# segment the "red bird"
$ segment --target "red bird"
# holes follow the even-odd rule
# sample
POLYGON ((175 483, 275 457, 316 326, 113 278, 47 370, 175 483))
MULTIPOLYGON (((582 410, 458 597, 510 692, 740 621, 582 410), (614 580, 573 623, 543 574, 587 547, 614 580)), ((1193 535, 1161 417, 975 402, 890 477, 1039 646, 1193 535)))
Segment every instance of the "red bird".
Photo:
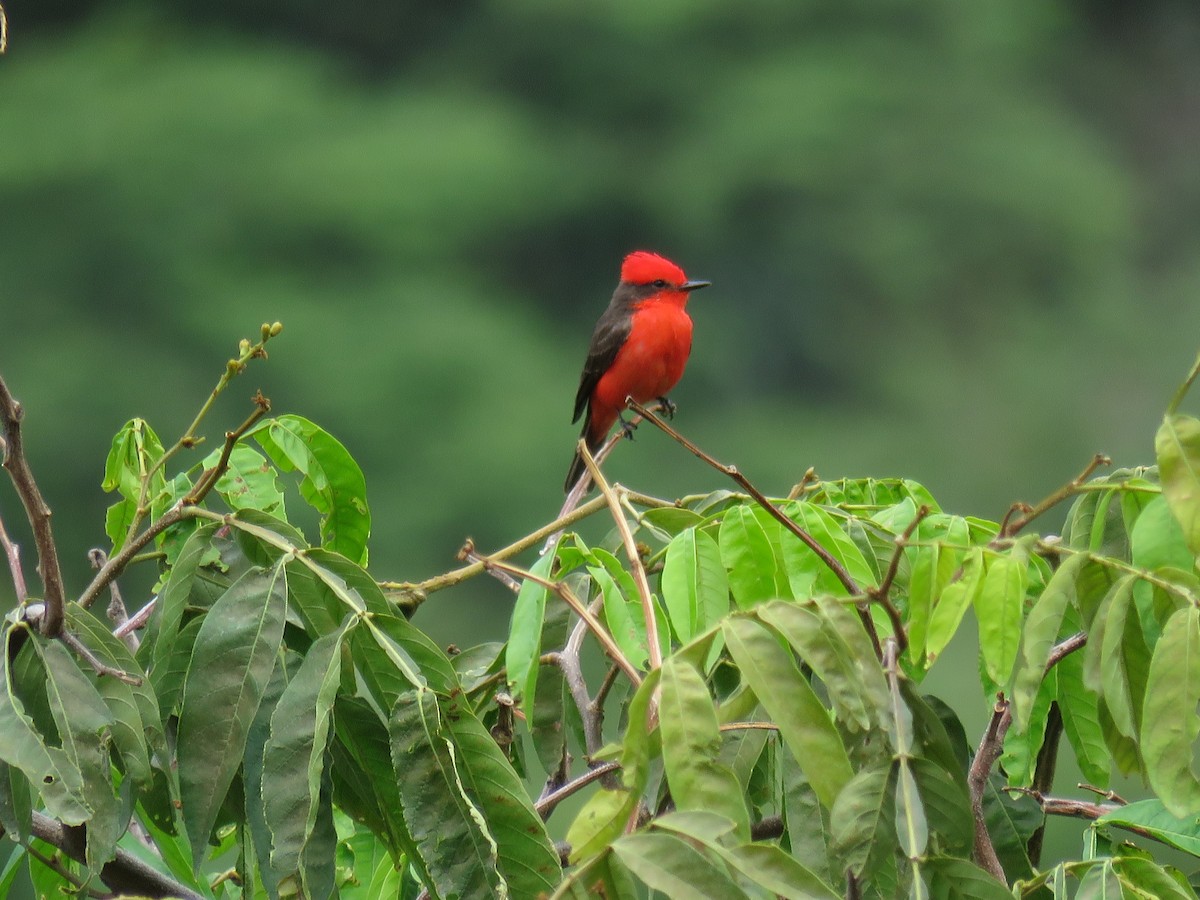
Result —
MULTIPOLYGON (((638 250, 624 258, 619 282, 609 305, 597 323, 593 333, 575 401, 573 423, 587 410, 582 435, 592 453, 600 447, 625 406, 630 395, 639 403, 662 398, 678 383, 688 359, 692 341, 692 322, 685 309, 690 292, 710 285, 708 281, 688 281, 681 267, 659 255, 638 250)), ((587 470, 577 450, 566 479, 565 490, 569 492, 587 470)))

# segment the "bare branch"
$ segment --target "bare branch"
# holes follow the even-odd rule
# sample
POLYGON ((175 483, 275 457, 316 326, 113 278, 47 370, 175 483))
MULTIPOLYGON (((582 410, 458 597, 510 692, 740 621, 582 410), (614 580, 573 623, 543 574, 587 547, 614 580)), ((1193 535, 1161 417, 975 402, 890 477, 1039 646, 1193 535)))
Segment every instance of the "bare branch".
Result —
POLYGON ((203 511, 196 507, 177 504, 165 513, 145 530, 124 546, 120 552, 105 563, 81 595, 78 601, 79 605, 85 608, 89 607, 110 583, 122 573, 125 567, 135 555, 165 529, 184 520, 198 516, 203 511))
POLYGON ((1085 646, 1088 636, 1086 632, 1081 631, 1065 639, 1051 649, 1045 668, 1046 672, 1067 656, 1085 646))
POLYGON ((535 805, 535 809, 543 819, 547 818, 557 805, 583 788, 611 772, 620 769, 620 764, 616 762, 608 762, 590 769, 581 775, 550 794, 538 800, 535 805))
POLYGON ((998 534, 999 538, 1012 537, 1045 512, 1077 493, 1081 485, 1089 479, 1098 467, 1112 465, 1112 460, 1104 454, 1097 453, 1085 468, 1071 481, 1057 489, 1037 504, 1033 506, 1023 503, 1014 504, 1005 515, 998 534), (1017 518, 1012 518, 1015 513, 1021 513, 1017 518))
POLYGON ((975 862, 1004 884, 1008 883, 987 829, 983 808, 983 798, 991 771, 1002 751, 1004 738, 1011 723, 1010 704, 1003 694, 998 694, 992 717, 984 734, 968 772, 968 784, 974 821, 974 856, 975 862))
POLYGON ((16 596, 17 605, 24 604, 28 596, 27 588, 19 553, 20 549, 18 545, 11 541, 4 527, 3 520, 0 517, 0 545, 3 549, 8 562, 16 596))
POLYGON ((257 408, 234 430, 226 433, 223 449, 216 465, 204 473, 194 489, 188 495, 184 502, 194 504, 201 502, 227 470, 231 453, 238 442, 271 408, 270 400, 259 391, 255 395, 252 399, 257 408))
POLYGON ((624 655, 609 633, 583 602, 579 600, 564 582, 547 580, 528 571, 480 554, 475 549, 470 541, 460 551, 460 557, 482 562, 486 570, 497 569, 519 578, 533 581, 541 586, 558 594, 587 625, 609 656, 616 662, 635 685, 639 685, 642 679, 638 672, 624 655))
POLYGON ((901 535, 895 538, 895 548, 884 576, 879 587, 868 589, 867 594, 874 601, 880 603, 888 614, 900 652, 907 648, 908 641, 901 616, 889 597, 889 593, 897 573, 900 560, 909 541, 922 521, 931 511, 927 505, 921 505, 913 519, 901 535))
POLYGON ((662 655, 652 597, 644 567, 631 531, 622 511, 620 502, 589 451, 585 440, 580 439, 578 449, 588 471, 607 502, 618 531, 622 538, 642 607, 650 667, 651 672, 662 666, 662 655))
POLYGON ((0 424, 3 434, 3 465, 8 471, 25 510, 32 529, 39 560, 38 570, 44 590, 45 613, 40 624, 43 635, 54 637, 61 631, 64 617, 65 589, 50 521, 51 513, 41 494, 25 457, 21 430, 22 408, 12 395, 4 381, 0 377, 0 424))
MULTIPOLYGON (((722 464, 631 397, 626 397, 627 405, 672 438, 686 449, 718 471, 729 477, 745 490, 761 507, 814 552, 823 563, 838 579, 851 596, 863 595, 863 591, 841 563, 835 558, 816 540, 757 489, 735 466, 722 464)), ((873 621, 866 607, 860 604, 858 611, 865 628, 872 641, 877 656, 881 656, 882 648, 873 621)))

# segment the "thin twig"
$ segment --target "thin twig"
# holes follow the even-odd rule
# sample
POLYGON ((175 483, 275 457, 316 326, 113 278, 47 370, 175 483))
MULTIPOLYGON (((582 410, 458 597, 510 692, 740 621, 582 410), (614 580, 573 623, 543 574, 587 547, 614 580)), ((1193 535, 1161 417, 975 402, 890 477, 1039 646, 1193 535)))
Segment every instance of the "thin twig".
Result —
POLYGON ((984 793, 993 767, 1002 752, 1004 738, 1011 723, 1010 703, 1002 694, 998 694, 993 713, 968 772, 968 784, 974 821, 974 861, 1004 884, 1008 883, 987 829, 983 806, 984 793))
MULTIPOLYGON (((493 560, 507 559, 524 551, 546 538, 595 513, 606 506, 605 498, 599 496, 564 514, 557 519, 490 555, 493 560)), ((454 586, 484 572, 483 563, 473 563, 420 582, 400 582, 388 581, 380 582, 381 589, 391 593, 401 593, 414 598, 419 606, 430 593, 454 586)), ((638 504, 654 508, 673 506, 669 502, 646 495, 629 492, 631 499, 638 504)))
POLYGON ((260 340, 252 344, 247 338, 240 342, 238 357, 228 360, 225 370, 183 435, 142 475, 137 504, 125 538, 125 544, 132 542, 147 513, 150 487, 154 477, 180 450, 193 448, 203 442, 203 437, 196 437, 196 432, 217 399, 233 378, 245 370, 251 359, 267 359, 265 348, 270 339, 282 332, 282 323, 274 322, 261 325, 260 340))
POLYGON ((1107 455, 1097 453, 1085 468, 1071 481, 1057 489, 1033 507, 1022 503, 1014 504, 1007 512, 997 536, 999 539, 1012 537, 1037 518, 1053 507, 1074 495, 1082 484, 1088 480, 1098 467, 1111 465, 1112 461, 1107 455), (1011 519, 1014 512, 1022 513, 1018 518, 1011 519))
POLYGON ((1046 672, 1067 656, 1085 646, 1088 636, 1086 632, 1081 631, 1065 639, 1051 649, 1045 668, 1046 672))
POLYGON ((519 578, 533 581, 545 588, 554 592, 564 600, 580 618, 587 622, 588 627, 610 657, 616 662, 635 685, 640 685, 642 678, 622 652, 606 629, 591 613, 586 605, 580 601, 564 582, 547 580, 526 570, 478 553, 469 541, 459 552, 462 557, 483 563, 485 570, 497 569, 519 578))
POLYGON ((0 546, 2 546, 7 559, 16 595, 17 606, 23 605, 28 597, 27 587, 20 559, 20 549, 18 545, 11 541, 4 527, 2 516, 0 519, 0 546))
POLYGON ((139 610, 113 631, 114 636, 122 639, 144 626, 155 608, 158 597, 155 595, 139 610))
POLYGON ((38 570, 43 586, 45 611, 41 624, 42 635, 56 637, 62 629, 64 616, 65 592, 58 556, 51 525, 51 511, 42 496, 25 457, 21 430, 22 408, 12 395, 4 381, 0 377, 0 423, 3 433, 3 465, 8 471, 32 529, 39 560, 38 570))
POLYGON ((89 664, 98 675, 112 677, 132 686, 139 686, 143 683, 140 677, 132 676, 122 670, 110 666, 101 661, 85 644, 65 629, 56 637, 73 650, 89 664))
POLYGON ((585 440, 580 439, 578 448, 587 469, 609 506, 614 522, 623 541, 642 608, 647 644, 650 670, 654 671, 662 666, 662 655, 653 600, 645 570, 635 541, 616 494, 601 471, 588 449, 585 440))
POLYGON ((234 430, 226 433, 223 449, 216 465, 203 474, 195 487, 185 498, 185 502, 191 504, 199 504, 216 484, 222 475, 227 471, 231 454, 238 441, 264 416, 271 410, 270 400, 264 396, 257 390, 252 400, 257 408, 234 430))
POLYGON ((122 573, 125 567, 136 554, 160 533, 173 525, 190 518, 200 515, 204 511, 197 507, 177 504, 165 513, 127 544, 100 569, 78 600, 79 605, 85 608, 89 607, 110 583, 122 573))
POLYGON ((805 472, 799 482, 794 485, 787 495, 787 500, 794 500, 798 499, 809 489, 810 485, 815 485, 818 480, 814 467, 810 466, 805 472))
MULTIPOLYGON (((745 490, 761 507, 814 552, 823 563, 838 579, 850 596, 859 596, 864 593, 844 566, 804 529, 795 522, 765 496, 733 465, 726 465, 719 462, 631 397, 626 397, 627 405, 672 438, 686 449, 715 469, 729 477, 745 490)), ((881 645, 869 610, 860 604, 859 614, 878 657, 882 652, 881 645)))
POLYGON ((774 723, 757 721, 743 721, 739 722, 732 722, 719 725, 720 732, 742 730, 758 730, 779 731, 779 726, 774 723))
MULTIPOLYGON (((116 578, 110 583, 110 601, 107 611, 107 615, 115 630, 120 631, 129 618, 116 578)), ((88 552, 89 562, 94 570, 100 569, 109 560, 106 552, 100 548, 94 548, 88 552)), ((139 639, 129 629, 122 633, 121 639, 131 652, 136 652, 139 645, 139 639)))
POLYGON ((895 548, 884 576, 877 588, 868 588, 867 593, 873 602, 881 603, 889 617, 899 650, 902 654, 908 645, 907 635, 899 612, 891 601, 889 593, 897 573, 900 561, 908 542, 922 521, 931 511, 929 506, 923 504, 918 509, 913 519, 905 529, 903 533, 894 539, 895 548))
POLYGON ((7 21, 5 12, 2 5, 0 5, 0 54, 5 53, 7 49, 7 21))
POLYGON ((547 818, 557 805, 583 788, 609 773, 620 769, 620 764, 616 762, 608 762, 590 769, 581 775, 550 794, 538 800, 535 804, 535 809, 543 818, 547 818))
POLYGON ((1120 805, 1127 805, 1128 801, 1113 790, 1109 789, 1103 789, 1085 782, 1081 782, 1076 784, 1078 789, 1085 790, 1094 793, 1108 801, 1120 805))

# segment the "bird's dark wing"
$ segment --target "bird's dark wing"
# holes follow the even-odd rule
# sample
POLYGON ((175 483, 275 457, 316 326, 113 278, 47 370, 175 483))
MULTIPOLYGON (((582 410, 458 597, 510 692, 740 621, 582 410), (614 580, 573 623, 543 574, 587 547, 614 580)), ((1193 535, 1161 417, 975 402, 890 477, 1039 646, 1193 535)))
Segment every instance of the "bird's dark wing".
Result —
POLYGON ((576 397, 572 422, 578 421, 586 408, 591 395, 601 377, 608 371, 629 335, 631 327, 631 317, 629 307, 614 301, 599 319, 592 335, 587 357, 584 364, 576 397))

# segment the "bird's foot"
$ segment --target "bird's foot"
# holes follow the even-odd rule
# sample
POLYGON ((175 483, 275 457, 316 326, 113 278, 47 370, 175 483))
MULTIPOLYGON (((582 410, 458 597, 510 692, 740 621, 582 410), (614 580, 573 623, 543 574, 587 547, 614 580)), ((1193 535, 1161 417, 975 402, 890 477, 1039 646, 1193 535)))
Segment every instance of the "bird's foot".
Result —
POLYGON ((660 405, 662 414, 668 419, 673 419, 677 410, 676 405, 667 396, 661 396, 657 398, 660 405))
POLYGON ((636 425, 632 422, 624 418, 624 416, 618 415, 619 426, 623 437, 630 440, 633 440, 636 429, 636 425))

